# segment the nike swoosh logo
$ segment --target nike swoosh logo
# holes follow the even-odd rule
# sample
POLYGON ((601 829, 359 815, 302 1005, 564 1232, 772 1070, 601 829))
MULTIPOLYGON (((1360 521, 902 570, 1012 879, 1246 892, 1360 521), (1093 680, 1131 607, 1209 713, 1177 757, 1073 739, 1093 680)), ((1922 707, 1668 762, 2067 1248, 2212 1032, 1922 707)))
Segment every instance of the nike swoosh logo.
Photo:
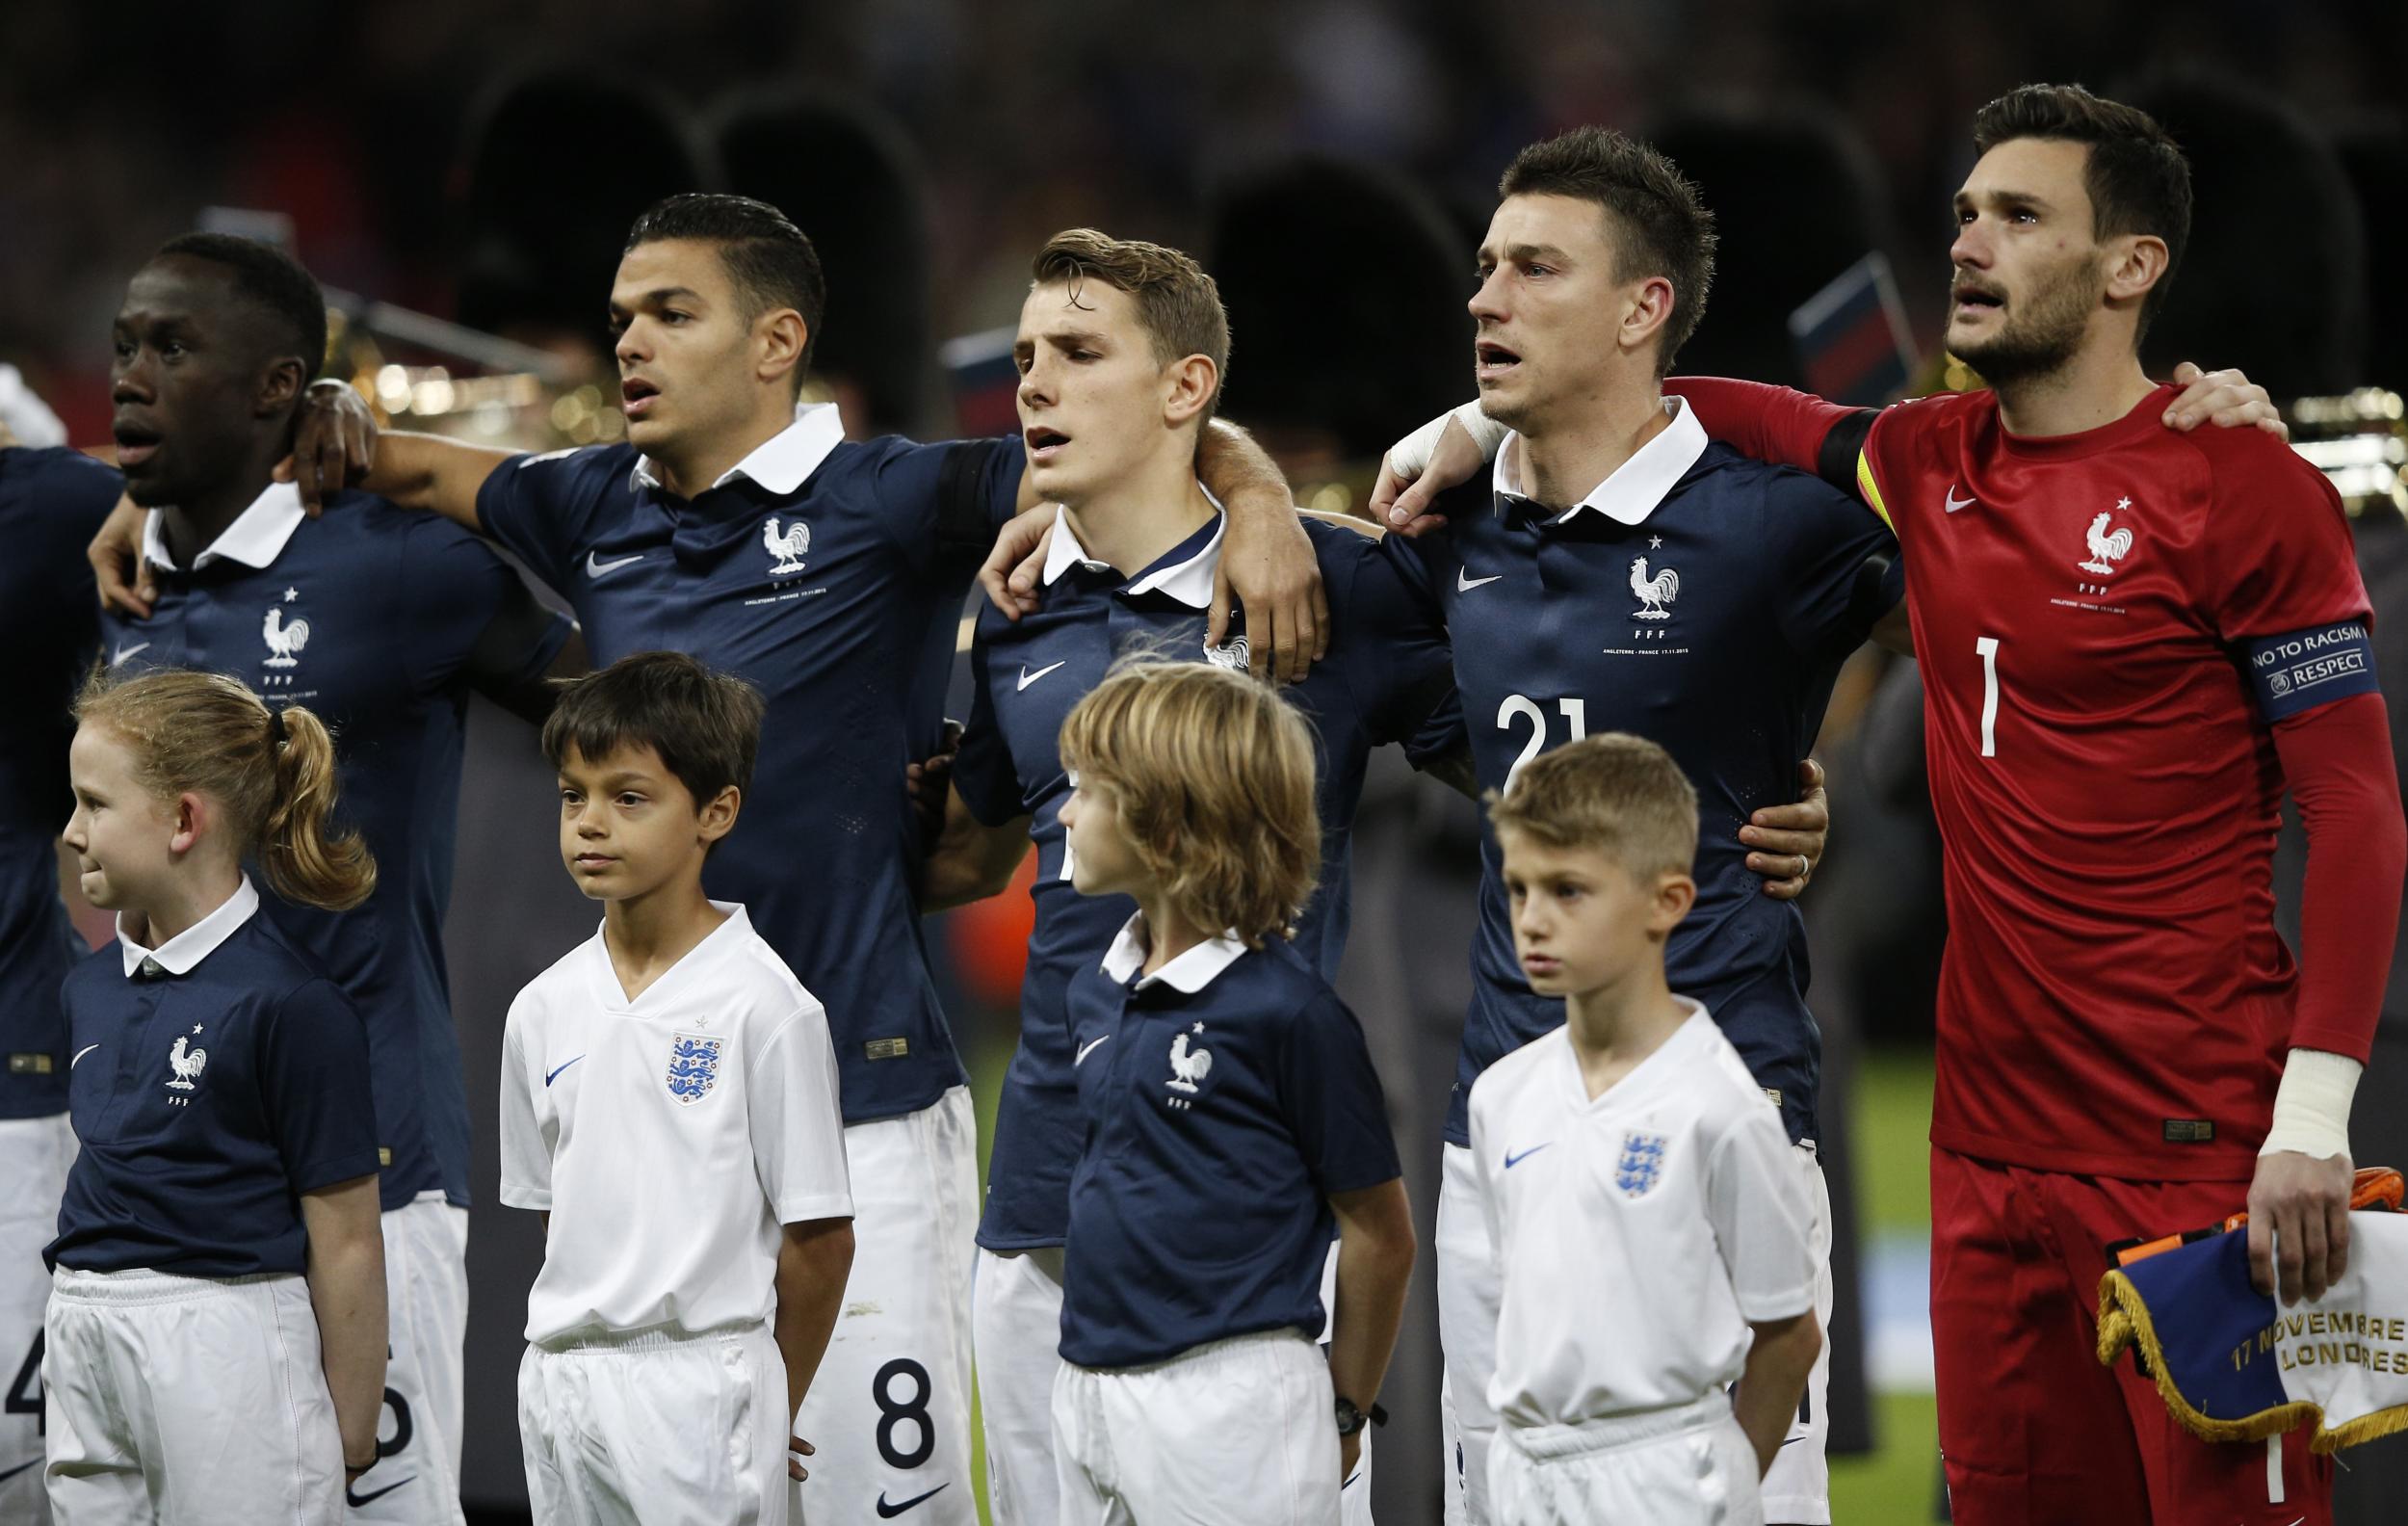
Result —
POLYGON ((70 1069, 75 1066, 83 1057, 100 1046, 97 1042, 84 1047, 76 1052, 70 1060, 70 1069))
POLYGON ((1066 659, 1050 665, 1032 673, 1023 666, 1017 683, 1017 691, 1024 691, 1034 683, 1066 664, 1066 659))
POLYGON ((643 559, 643 555, 640 553, 617 559, 608 563, 597 561, 597 553, 589 550, 587 570, 590 578, 598 578, 614 570, 643 559))
POLYGON ((116 649, 111 662, 112 667, 121 665, 131 657, 146 649, 152 643, 144 642, 128 646, 121 646, 116 649))
POLYGON ((1505 1158, 1504 1164, 1505 1169, 1510 1169, 1532 1154, 1551 1146, 1553 1141, 1539 1145, 1531 1147, 1518 1152, 1508 1152, 1505 1158))
POLYGON ((1478 578, 1468 577, 1468 568, 1458 567, 1456 586, 1460 593, 1498 580, 1503 574, 1498 574, 1478 578))
POLYGON ((1078 1049, 1074 1062, 1074 1067, 1078 1065, 1083 1063, 1085 1058, 1095 1048, 1110 1039, 1111 1035, 1107 1035, 1090 1041, 1078 1049))
POLYGON ((1949 513, 1954 513, 1977 501, 1970 495, 1960 500, 1955 496, 1952 486, 1946 494, 1945 511, 1949 513))
POLYGON ((904 1501, 889 1504, 881 1490, 876 1508, 877 1515, 881 1518, 891 1518, 906 1512, 949 1487, 949 1482, 904 1501))
POLYGON ((38 1457, 30 1461, 0 1472, 0 1481, 4 1481, 9 1478, 40 1464, 44 1459, 38 1457))
POLYGON ((545 1076, 545 1084, 548 1089, 558 1075, 587 1056, 582 1054, 553 1069, 545 1076))
POLYGON ((345 1496, 347 1505, 353 1508, 361 1508, 381 1497, 414 1481, 414 1474, 391 1485, 362 1494, 346 1486, 345 1496))

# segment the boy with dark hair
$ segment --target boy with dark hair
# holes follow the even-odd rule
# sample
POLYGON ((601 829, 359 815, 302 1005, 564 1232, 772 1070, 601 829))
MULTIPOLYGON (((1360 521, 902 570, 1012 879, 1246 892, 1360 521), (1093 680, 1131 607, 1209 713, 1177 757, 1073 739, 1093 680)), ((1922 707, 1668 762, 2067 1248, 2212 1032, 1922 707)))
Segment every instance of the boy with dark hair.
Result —
POLYGON ((546 1215, 546 1258, 531 1293, 518 1404, 530 1495, 537 1522, 638 1522, 677 1519, 779 1526, 790 1518, 789 1430, 828 1343, 852 1253, 851 1214, 834 1064, 824 1010, 754 932, 742 906, 708 900, 700 886, 704 860, 736 825, 756 754, 763 704, 757 691, 676 653, 637 654, 564 688, 542 740, 560 775, 562 857, 583 892, 606 903, 603 928, 520 992, 506 1025, 501 1103, 502 1201, 546 1215))

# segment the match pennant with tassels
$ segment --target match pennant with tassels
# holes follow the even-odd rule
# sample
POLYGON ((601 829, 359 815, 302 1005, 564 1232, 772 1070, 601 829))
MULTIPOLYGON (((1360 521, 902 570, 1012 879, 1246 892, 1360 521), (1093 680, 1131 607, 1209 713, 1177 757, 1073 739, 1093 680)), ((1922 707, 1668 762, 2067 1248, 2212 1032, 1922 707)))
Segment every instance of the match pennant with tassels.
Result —
POLYGON ((2353 1198, 2347 1271, 2320 1299, 2286 1307, 2251 1286, 2243 1215, 2216 1228, 2119 1249, 2120 1264, 2100 1281, 2097 1356, 2110 1365, 2129 1348, 2178 1421, 2202 1439, 2218 1442, 2260 1440, 2314 1421, 2313 1451, 2326 1454, 2408 1428, 2408 1215, 2401 1214, 2402 1178, 2395 1170, 2360 1171, 2353 1198))

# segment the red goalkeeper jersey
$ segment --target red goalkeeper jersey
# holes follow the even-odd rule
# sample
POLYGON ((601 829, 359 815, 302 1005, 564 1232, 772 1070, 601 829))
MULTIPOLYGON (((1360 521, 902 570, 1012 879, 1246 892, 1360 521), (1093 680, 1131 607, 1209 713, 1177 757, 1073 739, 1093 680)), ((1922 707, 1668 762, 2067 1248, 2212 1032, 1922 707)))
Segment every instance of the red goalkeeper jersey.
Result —
POLYGON ((2366 623, 2370 611, 2339 499, 2320 474, 2275 438, 2254 430, 2165 430, 2166 387, 2104 429, 2032 440, 2006 434, 1992 392, 1946 395, 1897 406, 1873 421, 1858 465, 1863 495, 1893 525, 1905 554, 1913 632, 1924 682, 1931 792, 1943 837, 1950 929, 1939 993, 1933 1143, 1959 1153, 2045 1169, 2151 1180, 2248 1180, 2290 1045, 2362 1050, 2364 1037, 2294 1031, 2297 966, 2274 929, 2270 863, 2282 786, 2271 724, 2331 698, 2376 691, 2366 623))

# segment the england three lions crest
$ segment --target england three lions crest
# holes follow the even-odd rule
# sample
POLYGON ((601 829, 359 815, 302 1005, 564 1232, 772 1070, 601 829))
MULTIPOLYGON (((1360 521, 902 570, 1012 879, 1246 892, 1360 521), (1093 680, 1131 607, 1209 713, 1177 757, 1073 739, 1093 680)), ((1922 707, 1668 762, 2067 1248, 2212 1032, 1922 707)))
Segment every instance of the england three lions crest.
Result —
POLYGON ((712 1092, 718 1078, 725 1039, 680 1033, 673 1036, 666 1078, 668 1092, 682 1105, 694 1105, 712 1092))
POLYGON ((1667 1141, 1665 1136, 1630 1130, 1626 1135, 1615 1171, 1615 1185, 1630 1198, 1643 1197, 1660 1181, 1667 1141))

